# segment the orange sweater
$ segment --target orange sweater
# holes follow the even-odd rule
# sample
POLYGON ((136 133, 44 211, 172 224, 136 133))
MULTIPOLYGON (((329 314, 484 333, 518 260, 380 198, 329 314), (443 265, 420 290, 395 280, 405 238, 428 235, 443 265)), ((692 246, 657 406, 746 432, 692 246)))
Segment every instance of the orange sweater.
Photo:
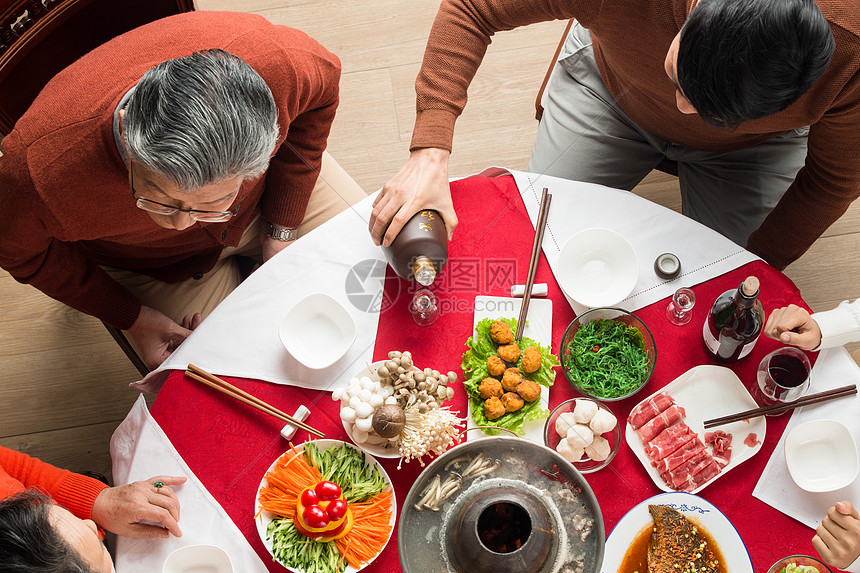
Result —
POLYGON ((259 211, 270 222, 296 228, 304 217, 339 100, 340 60, 307 35, 295 29, 274 25, 258 15, 224 12, 191 12, 159 20, 122 35, 90 52, 52 79, 3 142, 0 163, 0 263, 16 280, 35 286, 49 296, 122 329, 128 329, 138 317, 140 301, 101 270, 100 265, 136 271, 172 284, 212 269, 225 245, 237 245, 245 228, 259 211), (278 109, 279 136, 276 153, 263 180, 245 183, 240 212, 226 223, 196 224, 182 231, 163 229, 134 204, 127 169, 115 146, 112 115, 121 99, 146 71, 163 61, 218 47, 241 58, 257 71, 271 89, 278 109))
POLYGON ((860 64, 860 15, 853 0, 816 0, 830 24, 837 47, 827 71, 808 92, 785 110, 767 118, 746 122, 733 132, 706 125, 697 115, 682 115, 676 107, 675 91, 662 66, 670 43, 680 30, 694 0, 443 0, 429 38, 422 66, 416 84, 418 114, 410 148, 436 147, 451 150, 454 123, 465 105, 467 89, 495 32, 547 20, 575 18, 593 34, 595 57, 604 82, 626 113, 643 128, 678 145, 716 153, 755 145, 791 129, 810 125, 807 162, 777 206, 750 238, 746 247, 780 269, 801 256, 860 194, 860 64))
POLYGON ((100 492, 108 486, 95 479, 57 468, 25 454, 0 446, 0 499, 28 489, 34 489, 46 495, 81 519, 91 519, 91 511, 96 498, 100 492))

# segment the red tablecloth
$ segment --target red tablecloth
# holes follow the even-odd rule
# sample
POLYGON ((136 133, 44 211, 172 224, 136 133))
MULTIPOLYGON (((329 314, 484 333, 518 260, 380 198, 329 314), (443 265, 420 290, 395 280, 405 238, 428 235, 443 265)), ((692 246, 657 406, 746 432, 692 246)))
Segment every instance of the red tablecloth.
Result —
MULTIPOLYGON (((450 261, 434 286, 442 313, 433 327, 416 327, 407 308, 413 288, 389 272, 385 300, 389 303, 381 313, 373 359, 383 359, 389 350, 411 350, 417 366, 458 371, 465 341, 472 329, 474 295, 507 295, 511 284, 525 282, 533 230, 512 177, 467 179, 452 184, 460 225, 450 249, 450 261)), ((258 537, 253 519, 254 495, 267 466, 288 446, 279 436, 279 421, 188 379, 179 371, 170 374, 151 411, 187 464, 221 504, 272 572, 285 570, 271 559, 258 537)), ((749 550, 756 571, 765 571, 776 559, 793 552, 813 554, 810 529, 752 497, 753 489, 789 418, 768 419, 767 436, 761 452, 699 493, 723 511, 734 524, 749 550)), ((760 298, 767 312, 792 302, 805 306, 793 282, 764 263, 754 262, 693 288, 697 298, 692 322, 684 327, 673 327, 665 318, 666 298, 635 313, 650 327, 657 344, 657 364, 651 380, 638 396, 650 394, 695 365, 711 363, 702 345, 701 325, 712 301, 723 291, 736 288, 745 277, 754 273, 762 282, 760 298)), ((620 451, 608 468, 587 476, 603 511, 607 535, 630 507, 660 492, 625 443, 620 451)), ((251 380, 233 378, 229 381, 289 413, 302 403, 312 408, 309 423, 331 438, 347 440, 338 416, 338 405, 325 393, 251 380)), ((574 317, 542 254, 535 281, 549 284, 549 296, 554 302, 552 345, 556 352, 565 328, 574 317)), ((414 461, 397 470, 397 460, 381 460, 394 484, 399 508, 422 467, 414 461)), ((745 384, 752 383, 759 360, 780 344, 762 336, 750 356, 732 367, 745 384)), ((384 573, 399 571, 396 530, 387 548, 366 571, 384 573)), ((576 395, 560 372, 550 393, 551 407, 576 395)), ((611 404, 619 419, 624 419, 639 397, 611 404)), ((459 380, 453 409, 466 413, 466 396, 459 380)), ((300 443, 309 436, 300 431, 293 441, 300 443)))

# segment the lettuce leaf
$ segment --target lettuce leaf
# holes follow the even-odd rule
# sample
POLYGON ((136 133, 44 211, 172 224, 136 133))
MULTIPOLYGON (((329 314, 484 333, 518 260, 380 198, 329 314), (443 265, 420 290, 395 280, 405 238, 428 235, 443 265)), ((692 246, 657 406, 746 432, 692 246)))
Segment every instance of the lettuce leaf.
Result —
MULTIPOLYGON (((520 435, 524 434, 523 426, 525 422, 547 417, 550 412, 541 407, 540 400, 525 404, 520 410, 505 415, 495 420, 488 420, 483 413, 483 404, 478 391, 478 385, 485 378, 489 376, 486 364, 489 357, 495 355, 497 346, 490 336, 490 328, 495 319, 486 318, 475 325, 475 333, 466 342, 468 349, 463 356, 461 367, 465 375, 464 386, 469 396, 472 417, 477 425, 497 426, 512 430, 520 435)), ((532 339, 524 337, 518 344, 522 353, 528 346, 536 346, 542 353, 541 367, 534 373, 524 374, 525 378, 533 381, 547 388, 553 385, 556 373, 553 368, 561 363, 548 347, 540 344, 532 339)), ((515 333, 517 328, 517 319, 501 318, 500 320, 508 324, 515 333)), ((484 432, 491 435, 498 434, 497 430, 487 430, 484 432)), ((516 365, 521 369, 521 359, 516 365)))

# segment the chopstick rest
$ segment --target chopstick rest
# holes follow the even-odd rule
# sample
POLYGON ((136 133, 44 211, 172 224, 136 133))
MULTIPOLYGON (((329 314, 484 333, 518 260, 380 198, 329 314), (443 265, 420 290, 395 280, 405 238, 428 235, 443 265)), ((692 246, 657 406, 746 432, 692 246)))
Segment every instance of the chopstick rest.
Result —
MULTIPOLYGON (((281 429, 280 434, 284 439, 289 440, 293 438, 299 428, 291 423, 289 423, 281 429)), ((308 417, 311 411, 304 405, 300 405, 292 417, 300 422, 304 422, 308 417)))
MULTIPOLYGON (((548 287, 547 283, 535 283, 532 288, 531 292, 531 296, 536 297, 544 297, 548 295, 548 287)), ((520 298, 524 296, 525 290, 525 285, 519 284, 511 286, 511 297, 516 298, 520 298)))

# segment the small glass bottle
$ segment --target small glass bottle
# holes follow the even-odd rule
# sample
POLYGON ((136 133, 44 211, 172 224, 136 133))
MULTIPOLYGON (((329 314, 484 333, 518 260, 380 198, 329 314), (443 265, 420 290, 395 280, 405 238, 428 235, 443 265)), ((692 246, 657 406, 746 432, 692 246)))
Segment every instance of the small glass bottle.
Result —
POLYGON ((765 321, 765 316, 762 305, 758 299, 759 289, 759 281, 754 275, 746 278, 736 290, 729 290, 717 297, 703 325, 703 337, 706 350, 719 362, 736 362, 749 354, 761 334, 765 321))
POLYGON ((437 274, 443 269, 448 257, 448 246, 447 231, 439 213, 433 210, 422 210, 417 213, 407 222, 389 247, 382 247, 387 260, 398 276, 407 280, 414 280, 425 287, 433 283, 437 274))

